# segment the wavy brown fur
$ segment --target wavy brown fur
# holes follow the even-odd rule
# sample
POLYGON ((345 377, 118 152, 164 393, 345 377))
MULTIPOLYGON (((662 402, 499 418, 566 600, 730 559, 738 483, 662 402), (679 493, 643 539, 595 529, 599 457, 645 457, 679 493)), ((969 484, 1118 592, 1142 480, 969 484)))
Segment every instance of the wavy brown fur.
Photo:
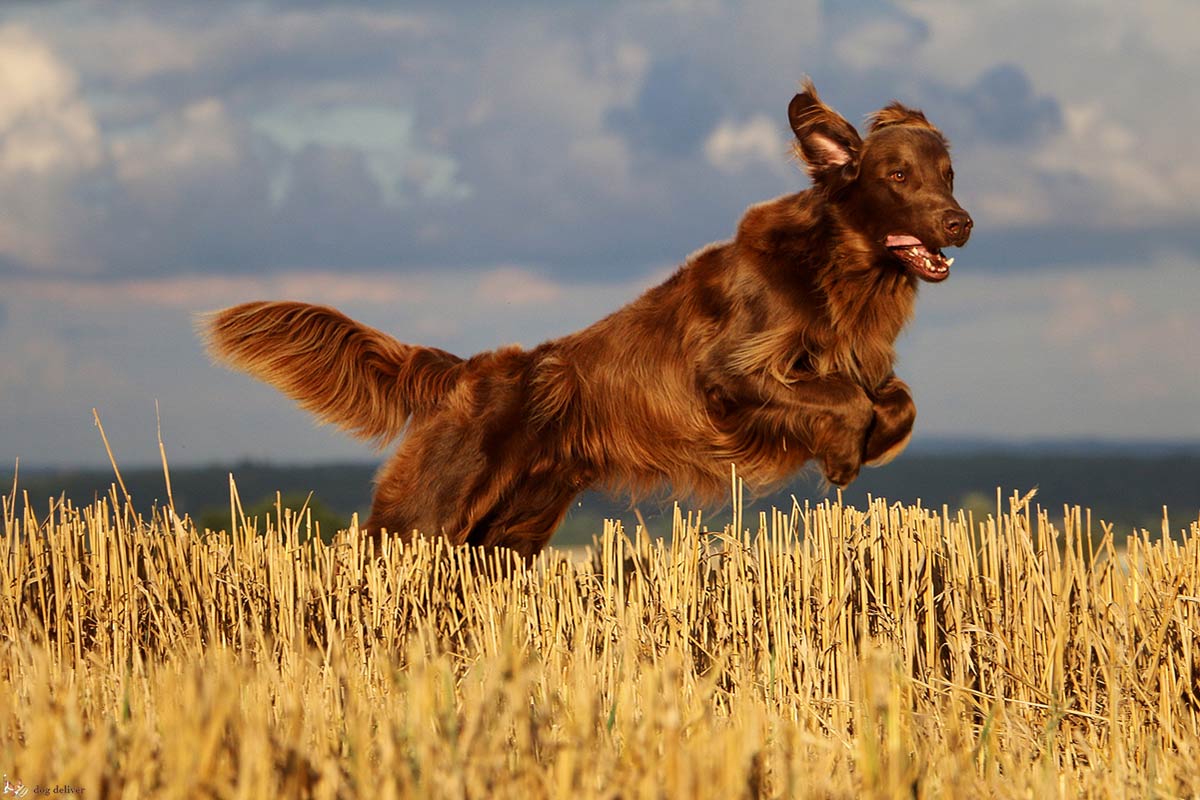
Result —
POLYGON ((403 344, 328 307, 292 302, 249 302, 201 318, 201 329, 212 355, 282 390, 321 420, 338 426, 360 438, 373 440, 381 446, 399 436, 409 416, 435 405, 455 379, 463 359, 441 350, 403 344))
POLYGON ((645 494, 670 483, 677 491, 711 498, 725 493, 731 464, 756 489, 780 482, 814 458, 829 481, 844 486, 864 464, 886 463, 908 442, 916 412, 907 386, 893 375, 894 340, 912 312, 918 279, 883 244, 890 233, 912 235, 932 248, 965 243, 971 222, 950 194, 949 159, 942 136, 919 113, 890 106, 876 115, 877 129, 864 140, 807 85, 788 107, 790 120, 815 186, 749 208, 733 240, 704 247, 668 280, 593 326, 527 351, 513 346, 463 360, 442 351, 401 344, 328 308, 292 303, 252 303, 217 313, 206 322, 211 349, 219 357, 281 388, 321 418, 378 441, 405 434, 400 450, 380 469, 368 530, 445 535, 455 542, 510 547, 529 558, 545 545, 578 492, 590 486, 645 494), (907 184, 892 180, 899 164, 913 177, 907 184))

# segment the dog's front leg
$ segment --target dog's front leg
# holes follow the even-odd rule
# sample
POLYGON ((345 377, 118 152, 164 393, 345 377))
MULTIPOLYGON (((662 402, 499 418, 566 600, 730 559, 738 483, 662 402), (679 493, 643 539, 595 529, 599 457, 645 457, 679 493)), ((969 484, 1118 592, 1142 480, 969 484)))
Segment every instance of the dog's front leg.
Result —
POLYGON ((872 398, 874 417, 864 445, 863 462, 869 466, 880 466, 888 463, 901 453, 910 440, 916 415, 916 409, 909 388, 904 382, 892 375, 877 389, 872 398))
POLYGON ((846 486, 856 477, 863 463, 864 445, 875 415, 872 399, 860 385, 847 378, 806 374, 788 382, 767 376, 740 376, 708 390, 710 417, 716 420, 731 440, 759 442, 782 439, 784 443, 790 442, 820 462, 825 479, 837 486, 846 486))
POLYGON ((856 478, 864 462, 864 442, 872 425, 875 413, 871 399, 861 387, 848 380, 824 378, 815 384, 816 390, 834 400, 828 407, 816 410, 808 418, 811 435, 808 447, 820 462, 825 479, 835 486, 845 488, 856 478))

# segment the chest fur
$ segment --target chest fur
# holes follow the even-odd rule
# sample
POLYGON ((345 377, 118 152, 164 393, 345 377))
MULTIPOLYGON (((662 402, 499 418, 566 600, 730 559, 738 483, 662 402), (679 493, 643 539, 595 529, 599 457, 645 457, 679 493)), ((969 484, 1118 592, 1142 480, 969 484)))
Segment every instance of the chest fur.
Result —
POLYGON ((876 263, 867 253, 855 253, 851 257, 827 270, 821 280, 823 299, 820 316, 814 327, 820 342, 814 355, 814 365, 819 373, 849 375, 869 390, 877 386, 892 373, 895 359, 895 340, 912 315, 916 292, 915 281, 893 265, 876 263))
POLYGON ((839 375, 849 377, 869 391, 879 386, 893 371, 896 338, 912 311, 915 289, 900 287, 899 291, 855 296, 829 297, 817 307, 809 307, 801 313, 778 313, 765 318, 757 317, 739 333, 730 336, 729 341, 737 343, 718 357, 717 361, 736 374, 765 373, 787 382, 797 377, 797 373, 814 373, 819 376, 839 375))

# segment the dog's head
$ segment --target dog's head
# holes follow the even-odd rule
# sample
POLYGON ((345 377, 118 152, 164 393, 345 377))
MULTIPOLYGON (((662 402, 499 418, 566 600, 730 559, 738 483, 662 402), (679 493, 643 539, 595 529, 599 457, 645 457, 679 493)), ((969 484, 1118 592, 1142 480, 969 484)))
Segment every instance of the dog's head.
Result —
POLYGON ((796 137, 796 148, 819 191, 824 191, 849 225, 882 253, 889 252, 897 264, 923 280, 937 282, 947 278, 952 260, 943 255, 942 248, 966 244, 974 222, 953 196, 953 171, 946 138, 918 111, 894 102, 870 116, 866 140, 842 116, 821 102, 810 80, 805 82, 802 93, 795 95, 789 106, 789 120, 796 137))

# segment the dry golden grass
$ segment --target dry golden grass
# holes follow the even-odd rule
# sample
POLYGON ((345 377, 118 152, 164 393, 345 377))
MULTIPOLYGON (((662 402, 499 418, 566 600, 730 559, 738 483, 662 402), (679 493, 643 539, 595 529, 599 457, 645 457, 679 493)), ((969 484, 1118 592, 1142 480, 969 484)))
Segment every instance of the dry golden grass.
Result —
POLYGON ((1115 545, 1110 530, 1093 547, 1087 519, 1069 508, 1056 523, 1015 498, 986 519, 876 501, 863 511, 833 502, 753 519, 750 534, 735 508, 735 526, 720 535, 700 532, 697 518, 679 515, 667 541, 609 528, 583 559, 551 551, 530 566, 432 541, 371 554, 352 529, 329 546, 303 538, 305 518, 282 513, 270 531, 199 532, 168 510, 140 516, 114 496, 89 508, 5 505, 0 579, 0 771, 28 787, 81 787, 85 797, 944 797, 1200 797, 1200 521, 1173 541, 1140 535, 1115 545))

